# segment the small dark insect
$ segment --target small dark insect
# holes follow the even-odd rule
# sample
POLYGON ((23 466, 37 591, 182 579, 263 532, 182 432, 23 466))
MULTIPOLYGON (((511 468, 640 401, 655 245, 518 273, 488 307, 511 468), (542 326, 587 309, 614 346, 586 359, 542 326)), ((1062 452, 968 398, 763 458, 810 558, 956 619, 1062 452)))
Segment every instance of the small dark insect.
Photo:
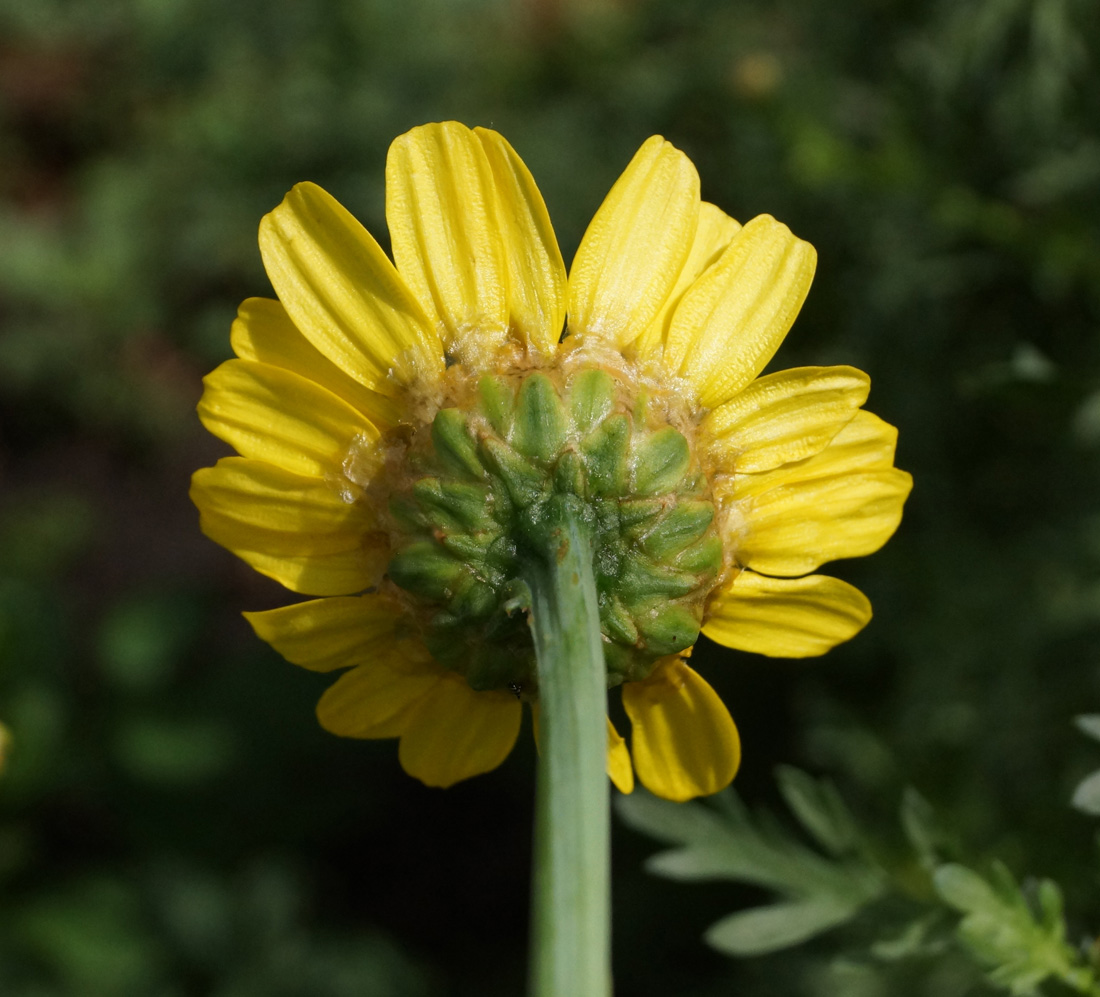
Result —
POLYGON ((517 699, 521 698, 523 688, 520 683, 513 682, 509 684, 509 689, 517 699))

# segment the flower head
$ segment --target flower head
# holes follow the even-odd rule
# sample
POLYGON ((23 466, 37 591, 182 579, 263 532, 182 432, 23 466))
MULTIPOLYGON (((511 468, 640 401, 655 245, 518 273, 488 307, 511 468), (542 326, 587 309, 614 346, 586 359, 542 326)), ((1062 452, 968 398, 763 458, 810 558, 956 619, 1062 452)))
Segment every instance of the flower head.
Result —
POLYGON ((199 411, 205 426, 240 453, 194 475, 192 492, 206 534, 294 592, 321 598, 247 616, 258 634, 294 663, 322 672, 347 669, 320 699, 317 716, 328 730, 349 737, 398 738, 404 769, 430 785, 446 785, 496 767, 512 749, 526 701, 537 715, 538 691, 520 562, 539 531, 539 510, 564 494, 582 502, 592 535, 609 687, 619 685, 632 728, 632 753, 608 721, 609 774, 627 792, 635 771, 649 790, 675 800, 713 792, 732 780, 741 753, 728 709, 686 659, 700 631, 725 646, 776 656, 816 656, 857 633, 871 617, 870 603, 856 588, 815 570, 826 561, 871 553, 895 531, 912 479, 893 465, 896 430, 861 408, 870 389, 867 376, 851 367, 807 367, 759 376, 793 323, 813 279, 815 250, 768 215, 741 225, 699 196, 699 178, 689 159, 659 136, 645 141, 599 208, 567 274, 541 195, 525 165, 499 133, 449 122, 414 128, 391 145, 386 172, 386 209, 394 262, 344 208, 316 185, 300 183, 260 225, 260 250, 278 300, 248 299, 230 333, 236 357, 209 374, 199 411))

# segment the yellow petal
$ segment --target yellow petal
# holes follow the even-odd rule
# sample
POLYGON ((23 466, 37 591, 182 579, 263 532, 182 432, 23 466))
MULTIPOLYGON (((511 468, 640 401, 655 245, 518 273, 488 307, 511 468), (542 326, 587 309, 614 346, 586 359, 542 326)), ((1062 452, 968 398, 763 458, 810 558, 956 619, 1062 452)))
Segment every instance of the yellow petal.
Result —
POLYGON ((315 184, 299 183, 286 196, 281 204, 261 221, 259 239, 264 264, 273 287, 294 324, 321 353, 363 386, 389 396, 398 393, 399 386, 417 380, 429 383, 441 374, 444 363, 440 339, 396 270, 370 234, 342 205, 315 184))
POLYGON ((493 354, 507 341, 509 263, 498 217, 497 196, 493 171, 480 139, 469 129, 454 121, 419 126, 397 138, 390 146, 386 167, 386 211, 394 258, 400 272, 440 332, 447 350, 471 364, 493 354))
POLYGON ((695 386, 701 406, 715 407, 729 400, 755 377, 775 353, 797 315, 808 292, 816 264, 816 253, 811 245, 794 237, 786 226, 764 214, 751 220, 736 234, 719 260, 685 293, 673 315, 666 339, 665 362, 669 370, 688 379, 695 386))
POLYGON ((402 410, 395 400, 365 387, 350 377, 325 357, 307 340, 290 320, 282 304, 274 299, 248 298, 241 304, 231 328, 230 342, 237 357, 290 370, 325 388, 365 414, 371 422, 382 428, 391 428, 400 420, 402 410))
MULTIPOLYGON (((734 493, 739 496, 753 495, 813 476, 844 474, 892 467, 894 461, 898 430, 869 411, 859 410, 833 438, 825 448, 808 459, 787 464, 766 472, 741 474, 733 479, 734 493)), ((730 483, 726 479, 718 486, 724 490, 730 483)))
POLYGON ((276 553, 327 553, 360 547, 365 533, 375 526, 374 516, 366 503, 346 501, 334 487, 316 478, 295 474, 261 461, 230 457, 221 459, 214 467, 199 469, 192 477, 191 497, 204 516, 219 517, 239 525, 241 545, 249 546, 248 541, 261 538, 269 541, 268 545, 251 547, 276 553))
POLYGON ((740 473, 769 471, 784 464, 802 460, 819 452, 851 421, 867 397, 870 385, 867 375, 851 366, 793 368, 756 379, 732 399, 709 413, 700 426, 701 444, 717 463, 719 470, 740 473))
POLYGON ((444 788, 464 779, 492 770, 501 764, 513 747, 520 727, 522 708, 520 701, 507 692, 476 692, 459 676, 448 671, 426 695, 409 719, 401 739, 399 759, 406 772, 428 785, 444 788))
POLYGON ((814 575, 793 579, 768 578, 749 571, 741 571, 734 579, 712 595, 708 601, 703 634, 724 646, 775 657, 801 658, 820 655, 857 634, 872 618, 870 601, 854 586, 833 577, 814 575))
POLYGON ((624 794, 631 794, 634 788, 634 775, 629 751, 625 741, 608 718, 607 723, 608 745, 607 772, 612 782, 619 791, 624 794))
POLYGON ((688 157, 659 136, 653 136, 641 146, 594 216, 580 244, 569 275, 569 332, 597 336, 621 347, 631 343, 653 321, 672 292, 692 248, 700 212, 699 177, 688 157))
POLYGON ((690 252, 671 293, 654 319, 633 344, 633 348, 637 355, 644 357, 652 356, 662 348, 674 310, 687 290, 720 256, 742 226, 716 206, 708 202, 701 202, 698 225, 690 252))
POLYGON ((271 554, 233 546, 221 538, 222 524, 200 520, 200 525, 207 536, 224 546, 259 573, 276 581, 295 593, 313 596, 336 596, 359 591, 377 584, 385 569, 387 558, 384 550, 345 551, 328 554, 294 555, 286 554, 271 554))
POLYGON ((828 561, 867 555, 879 549, 894 532, 900 522, 903 504, 912 487, 911 476, 895 467, 876 471, 803 480, 788 488, 777 488, 758 497, 748 513, 747 533, 735 552, 737 562, 759 571, 782 576, 797 576, 813 570, 828 561))
POLYGON ((385 565, 386 553, 372 532, 376 524, 371 510, 362 502, 346 502, 334 487, 316 478, 297 475, 263 462, 241 458, 222 458, 215 467, 198 470, 192 477, 191 498, 200 511, 200 524, 205 534, 261 571, 295 591, 313 595, 344 595, 369 587, 377 581, 385 565))
POLYGON ((323 598, 260 612, 247 612, 243 614, 259 637, 270 644, 288 661, 314 671, 323 672, 363 664, 381 649, 393 644, 402 630, 402 607, 394 600, 378 592, 362 596, 323 598))
POLYGON ((632 748, 636 772, 643 785, 657 796, 679 802, 717 792, 731 782, 740 764, 740 742, 736 728, 724 704, 707 682, 679 658, 667 659, 644 681, 623 684, 623 704, 632 723, 632 748))
POLYGON ((880 548, 896 529, 913 480, 908 474, 891 466, 896 430, 873 415, 861 410, 824 450, 813 457, 760 474, 733 475, 732 485, 720 484, 719 493, 733 498, 729 519, 737 563, 766 574, 785 576, 803 575, 829 560, 867 555, 880 548))
MULTIPOLYGON (((634 776, 629 751, 624 740, 608 716, 607 721, 608 746, 606 770, 609 777, 619 791, 629 795, 634 789, 634 776)), ((540 716, 540 707, 538 702, 531 702, 532 731, 536 749, 539 750, 540 716)))
POLYGON ((238 359, 225 362, 204 379, 205 390, 197 408, 201 421, 211 433, 233 446, 242 456, 262 460, 299 474, 319 477, 340 472, 342 463, 355 448, 368 447, 378 439, 378 431, 361 413, 319 385, 283 368, 238 359))
POLYGON ((321 726, 337 736, 375 739, 401 736, 409 726, 409 722, 423 702, 444 679, 445 671, 429 660, 426 652, 406 643, 379 650, 374 660, 348 671, 324 693, 318 703, 316 713, 321 726))
POLYGON ((498 198, 498 223, 508 269, 508 305, 512 330, 539 352, 548 357, 554 352, 562 331, 565 317, 567 281, 565 267, 543 198, 526 166, 506 140, 498 132, 478 127, 475 132, 482 144, 491 165, 498 198))

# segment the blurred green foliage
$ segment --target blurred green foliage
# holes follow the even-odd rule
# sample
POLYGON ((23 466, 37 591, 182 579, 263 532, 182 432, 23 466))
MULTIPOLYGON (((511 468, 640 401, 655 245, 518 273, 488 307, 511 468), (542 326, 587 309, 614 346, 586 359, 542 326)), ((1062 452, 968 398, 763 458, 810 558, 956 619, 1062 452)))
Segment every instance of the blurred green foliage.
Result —
MULTIPOLYGON (((865 634, 819 663, 778 663, 706 647, 693 659, 731 705, 747 746, 741 796, 774 804, 773 765, 784 761, 830 774, 877 851, 903 850, 893 809, 906 783, 918 787, 968 848, 1064 886, 1072 944, 1100 928, 1091 823, 1067 804, 1100 755, 1071 725, 1100 701, 1100 14, 1093 0, 842 0, 403 0, 0 0, 0 718, 14 738, 0 790, 0 993, 24 997, 167 995, 517 994, 524 981, 532 755, 527 739, 500 772, 439 794, 401 775, 392 744, 345 743, 318 731, 311 710, 324 681, 294 669, 252 638, 238 611, 276 606, 287 597, 201 537, 186 498, 188 473, 223 453, 193 418, 202 374, 228 354, 228 327, 239 299, 268 290, 255 244, 256 223, 298 179, 321 182, 383 238, 383 165, 389 140, 415 123, 452 117, 504 131, 543 187, 567 260, 610 183, 646 135, 663 132, 697 162, 705 196, 741 219, 767 210, 819 248, 816 286, 776 364, 853 363, 873 375, 872 410, 901 427, 899 461, 917 480, 900 533, 880 555, 835 569, 870 593, 877 617, 865 634)), ((732 961, 701 946, 699 934, 731 908, 730 887, 669 884, 640 872, 649 843, 622 827, 616 835, 616 982, 618 995, 870 996, 988 992, 947 958, 916 971, 852 962, 831 934, 776 955, 732 961)), ((758 905, 757 888, 737 886, 732 906, 758 905)))
POLYGON ((727 915, 707 929, 704 940, 715 949, 735 958, 777 952, 830 932, 844 958, 833 965, 862 975, 862 992, 882 995, 911 990, 923 980, 926 992, 948 997, 974 992, 982 971, 991 985, 1015 997, 1038 997, 1049 980, 1062 985, 1060 992, 1100 996, 1100 950, 1068 940, 1062 890, 1053 880, 1028 881, 1023 890, 1005 864, 995 861, 988 878, 952 859, 960 846, 944 829, 929 803, 911 788, 903 796, 899 817, 910 847, 894 855, 878 854, 833 786, 786 765, 776 773, 781 795, 815 848, 809 847, 765 809, 752 815, 731 788, 706 801, 677 806, 643 792, 617 799, 619 814, 628 825, 675 848, 649 857, 645 867, 656 875, 685 882, 720 881, 753 884, 780 895, 780 900, 727 915))

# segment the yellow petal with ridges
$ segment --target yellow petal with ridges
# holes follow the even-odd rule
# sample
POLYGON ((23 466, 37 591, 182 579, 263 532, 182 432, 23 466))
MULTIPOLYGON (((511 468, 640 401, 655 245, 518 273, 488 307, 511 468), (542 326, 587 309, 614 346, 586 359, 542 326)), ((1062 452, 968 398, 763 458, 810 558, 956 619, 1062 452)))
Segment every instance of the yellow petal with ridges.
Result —
POLYGON ((375 739, 401 736, 408 728, 410 721, 424 701, 444 679, 444 669, 429 660, 425 651, 411 652, 407 643, 379 653, 376 658, 347 672, 324 693, 318 703, 316 713, 321 726, 337 736, 375 739))
POLYGON ((393 646, 404 631, 402 606, 393 599, 378 592, 361 596, 322 598, 260 612, 244 612, 244 616, 259 637, 292 663, 320 673, 364 664, 381 650, 393 646))
POLYGON ((419 126, 399 137, 390 146, 386 167, 386 212, 394 259, 400 272, 440 332, 447 350, 472 365, 487 360, 507 341, 509 329, 508 301, 509 263, 498 215, 496 185, 490 163, 479 138, 463 124, 452 121, 419 126))
MULTIPOLYGON (((893 467, 898 433, 897 429, 869 411, 860 409, 833 438, 826 447, 810 458, 786 464, 767 472, 742 474, 733 482, 738 496, 755 494, 788 483, 815 476, 844 474, 893 467)), ((726 488, 728 483, 723 482, 719 488, 726 488)))
POLYGON ((821 451, 854 417, 868 395, 871 380, 863 372, 848 366, 793 368, 756 379, 729 401, 708 413, 700 425, 700 444, 721 471, 746 473, 772 470, 784 464, 803 460, 821 451))
POLYGON ((443 372, 444 360, 439 337, 396 269, 366 229, 333 197, 313 183, 299 183, 286 196, 281 204, 261 220, 259 242, 264 264, 272 284, 293 323, 320 352, 361 385, 386 395, 398 394, 401 386, 412 382, 431 383, 443 372))
POLYGON ((702 633, 723 646, 774 657, 800 658, 820 655, 854 636, 871 620, 871 603, 859 589, 836 578, 820 575, 797 578, 768 578, 751 571, 742 571, 709 598, 702 633))
POLYGON ((211 539, 225 547, 259 573, 276 581, 291 591, 301 595, 316 596, 338 596, 360 591, 378 584, 386 568, 388 554, 386 548, 372 548, 311 555, 271 554, 233 546, 222 537, 223 523, 202 517, 199 522, 203 532, 211 539))
POLYGON ((738 562, 755 570, 779 576, 797 576, 813 570, 829 560, 864 556, 877 550, 892 536, 900 522, 903 506, 912 486, 912 476, 894 467, 876 471, 808 479, 757 496, 747 514, 748 524, 745 537, 740 541, 735 553, 738 562))
POLYGON ((357 548, 362 542, 363 535, 376 525, 373 512, 365 503, 344 500, 334 486, 314 477, 295 474, 262 461, 236 457, 220 459, 213 468, 202 468, 192 475, 191 498, 204 515, 221 518, 239 525, 241 546, 273 553, 329 553, 357 548), (250 542, 258 538, 269 538, 270 545, 260 546, 250 542))
POLYGON ((281 303, 276 300, 256 297, 247 299, 240 305, 230 333, 231 346, 238 358, 267 364, 292 371, 327 389, 366 415, 379 428, 389 428, 400 422, 402 407, 396 400, 371 390, 354 380, 324 356, 308 341, 291 321, 281 303))
POLYGON ((716 206, 708 202, 701 202, 698 224, 690 252, 673 289, 655 318, 633 344, 632 348, 637 355, 644 358, 652 356, 662 349, 671 319, 676 307, 686 291, 720 256, 742 226, 716 206))
POLYGON ((794 237, 787 227, 766 214, 750 220, 734 237, 720 258, 687 290, 673 314, 666 338, 665 365, 671 372, 687 378, 695 387, 700 405, 713 408, 729 400, 753 380, 775 353, 799 312, 811 284, 816 264, 816 252, 810 244, 794 237))
POLYGON ((624 794, 632 794, 634 787, 634 775, 629 750, 624 739, 618 732, 608 717, 607 722, 608 746, 607 772, 612 782, 619 791, 624 794))
POLYGON ((261 572, 273 577, 292 590, 312 595, 347 595, 375 584, 384 568, 387 553, 372 532, 376 524, 371 510, 361 502, 345 502, 333 486, 315 478, 294 474, 261 461, 230 457, 221 459, 214 467, 201 469, 192 476, 191 498, 200 511, 200 525, 207 536, 231 550, 261 572))
POLYGON ((567 278, 564 264, 543 198, 526 166, 508 142, 498 132, 476 127, 475 132, 482 144, 491 166, 498 196, 498 220, 500 236, 505 246, 505 259, 508 269, 508 305, 511 329, 543 356, 552 356, 563 329, 566 305, 567 278))
POLYGON ((861 410, 823 451, 810 458, 759 474, 734 475, 730 482, 720 482, 716 491, 723 500, 730 500, 728 522, 737 563, 768 575, 790 576, 806 574, 829 560, 867 555, 880 548, 899 526, 903 506, 912 486, 911 475, 892 467, 896 430, 872 414, 861 410))
POLYGON ((198 406, 199 418, 211 433, 233 446, 241 456, 261 460, 298 474, 320 477, 340 472, 342 462, 356 446, 358 452, 376 442, 380 433, 361 413, 319 385, 286 369, 240 359, 227 361, 204 378, 205 389, 198 406))
POLYGON ((632 750, 637 776, 645 787, 656 795, 677 802, 715 793, 731 782, 740 764, 740 742, 736 728, 725 705, 707 682, 679 658, 665 659, 646 680, 623 684, 623 704, 632 723, 632 750))
POLYGON ((521 703, 509 693, 496 691, 480 692, 473 690, 461 676, 447 671, 425 696, 409 719, 401 738, 399 759, 405 771, 429 786, 445 788, 464 779, 492 770, 502 763, 512 749, 519 731, 522 713, 521 703))
POLYGON ((630 343, 653 321, 672 292, 692 248, 700 211, 698 174, 687 156, 659 136, 653 136, 641 146, 597 211, 583 237, 569 275, 568 325, 571 333, 600 337, 620 348, 630 343))

